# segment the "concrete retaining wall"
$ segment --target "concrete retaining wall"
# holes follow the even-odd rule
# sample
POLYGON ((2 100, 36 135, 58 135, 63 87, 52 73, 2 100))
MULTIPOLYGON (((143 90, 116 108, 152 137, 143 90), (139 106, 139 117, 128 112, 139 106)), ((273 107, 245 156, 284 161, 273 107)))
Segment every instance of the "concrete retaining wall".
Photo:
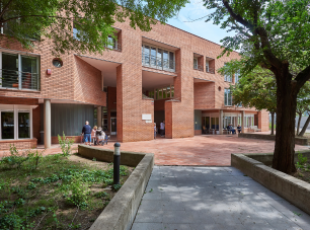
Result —
MULTIPOLYGON (((239 136, 237 137, 241 138, 245 138, 256 139, 267 140, 274 141, 275 139, 275 135, 264 134, 248 133, 241 133, 237 135, 239 136)), ((300 145, 308 146, 308 139, 306 138, 299 137, 295 137, 295 144, 300 145)))
MULTIPOLYGON (((154 154, 148 153, 138 153, 121 151, 121 164, 136 167, 132 173, 121 188, 116 194, 91 227, 90 230, 130 230, 139 207, 140 203, 153 169, 154 161, 154 154)), ((90 159, 96 158, 98 160, 109 162, 113 162, 113 151, 101 149, 99 148, 79 145, 78 150, 79 154, 90 159)))
MULTIPOLYGON (((263 163, 259 161, 254 159, 263 159, 265 163, 270 161, 272 158, 272 154, 231 154, 231 165, 239 169, 244 173, 287 200, 305 212, 310 214, 310 184, 294 177, 274 169, 267 166, 263 163)), ((310 156, 309 152, 303 154, 310 156)))

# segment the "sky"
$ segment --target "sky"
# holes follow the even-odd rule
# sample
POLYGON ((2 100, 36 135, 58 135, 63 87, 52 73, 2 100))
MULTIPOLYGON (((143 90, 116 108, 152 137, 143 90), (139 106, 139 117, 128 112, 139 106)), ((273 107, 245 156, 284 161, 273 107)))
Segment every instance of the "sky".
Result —
MULTIPOLYGON (((167 23, 181 29, 199 36, 219 44, 221 44, 220 40, 228 35, 227 30, 220 29, 220 25, 214 25, 212 21, 206 23, 204 18, 198 19, 205 16, 209 14, 213 10, 207 10, 203 5, 203 1, 199 0, 190 0, 190 3, 186 4, 186 6, 181 9, 177 16, 173 18, 169 19, 167 23)), ((229 35, 234 35, 230 31, 229 35)))

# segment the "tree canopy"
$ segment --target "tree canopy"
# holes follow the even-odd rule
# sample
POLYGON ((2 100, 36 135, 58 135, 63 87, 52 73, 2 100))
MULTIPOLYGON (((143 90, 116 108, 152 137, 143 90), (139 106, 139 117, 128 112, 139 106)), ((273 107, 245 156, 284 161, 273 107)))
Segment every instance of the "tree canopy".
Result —
POLYGON ((275 149, 273 159, 272 167, 281 171, 288 173, 296 172, 296 168, 294 164, 295 130, 295 121, 297 102, 297 96, 300 90, 303 86, 310 78, 310 42, 309 38, 310 26, 310 11, 309 13, 310 0, 208 0, 204 0, 204 6, 214 11, 207 16, 207 21, 212 20, 214 24, 219 25, 224 29, 235 32, 235 36, 228 36, 222 39, 224 49, 221 55, 229 54, 232 50, 238 50, 242 56, 240 62, 242 62, 241 75, 249 73, 258 66, 270 71, 274 74, 276 80, 277 118, 275 149))
MULTIPOLYGON (((10 38, 8 42, 16 40, 20 42, 24 47, 29 48, 33 47, 33 39, 40 40, 46 37, 52 39, 54 46, 54 52, 58 54, 70 51, 83 52, 87 51, 92 52, 99 52, 105 49, 108 44, 108 36, 113 34, 113 25, 116 21, 123 22, 128 19, 132 28, 139 28, 143 31, 150 31, 153 25, 159 21, 165 23, 167 19, 173 17, 189 0, 172 0, 168 1, 160 0, 143 0, 139 1, 131 0, 51 0, 47 1, 41 0, 0 0, 1 5, 0 18, 0 23, 3 33, 10 38), (78 40, 73 38, 73 27, 83 32, 78 40)), ((6 39, 4 36, 0 36, 0 40, 6 39)))

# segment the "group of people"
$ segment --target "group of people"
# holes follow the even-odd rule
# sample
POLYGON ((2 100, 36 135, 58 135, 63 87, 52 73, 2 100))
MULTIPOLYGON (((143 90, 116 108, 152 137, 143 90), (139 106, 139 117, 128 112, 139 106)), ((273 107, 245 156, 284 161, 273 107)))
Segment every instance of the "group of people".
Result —
MULTIPOLYGON (((165 121, 163 121, 160 123, 159 132, 160 136, 163 137, 165 136, 165 121)), ((157 131, 157 127, 155 122, 154 124, 154 139, 156 139, 157 131)))
POLYGON ((84 127, 83 125, 82 134, 80 135, 84 135, 84 140, 85 144, 90 146, 93 144, 99 143, 101 141, 105 140, 106 135, 104 131, 103 131, 101 127, 94 126, 92 130, 91 126, 90 126, 88 121, 86 121, 84 127), (92 141, 93 139, 93 143, 92 141))
MULTIPOLYGON (((236 134, 236 131, 232 125, 233 124, 231 124, 227 126, 227 130, 229 135, 231 133, 232 134, 236 134)), ((238 123, 237 130, 239 134, 241 133, 241 129, 242 129, 240 125, 238 123)))

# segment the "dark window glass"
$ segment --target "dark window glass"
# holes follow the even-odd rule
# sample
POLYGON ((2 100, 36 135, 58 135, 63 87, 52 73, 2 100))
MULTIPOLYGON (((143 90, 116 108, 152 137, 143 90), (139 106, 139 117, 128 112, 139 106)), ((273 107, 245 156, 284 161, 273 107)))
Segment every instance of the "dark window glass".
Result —
POLYGON ((170 69, 174 69, 174 53, 170 52, 169 53, 169 67, 170 69))
POLYGON ((24 113, 18 113, 18 138, 30 138, 30 114, 26 112, 24 113))
POLYGON ((1 129, 2 139, 14 139, 14 113, 12 112, 1 112, 1 129))
POLYGON ((2 85, 0 86, 7 88, 17 88, 19 87, 18 70, 18 55, 14 54, 12 54, 2 53, 2 85))

